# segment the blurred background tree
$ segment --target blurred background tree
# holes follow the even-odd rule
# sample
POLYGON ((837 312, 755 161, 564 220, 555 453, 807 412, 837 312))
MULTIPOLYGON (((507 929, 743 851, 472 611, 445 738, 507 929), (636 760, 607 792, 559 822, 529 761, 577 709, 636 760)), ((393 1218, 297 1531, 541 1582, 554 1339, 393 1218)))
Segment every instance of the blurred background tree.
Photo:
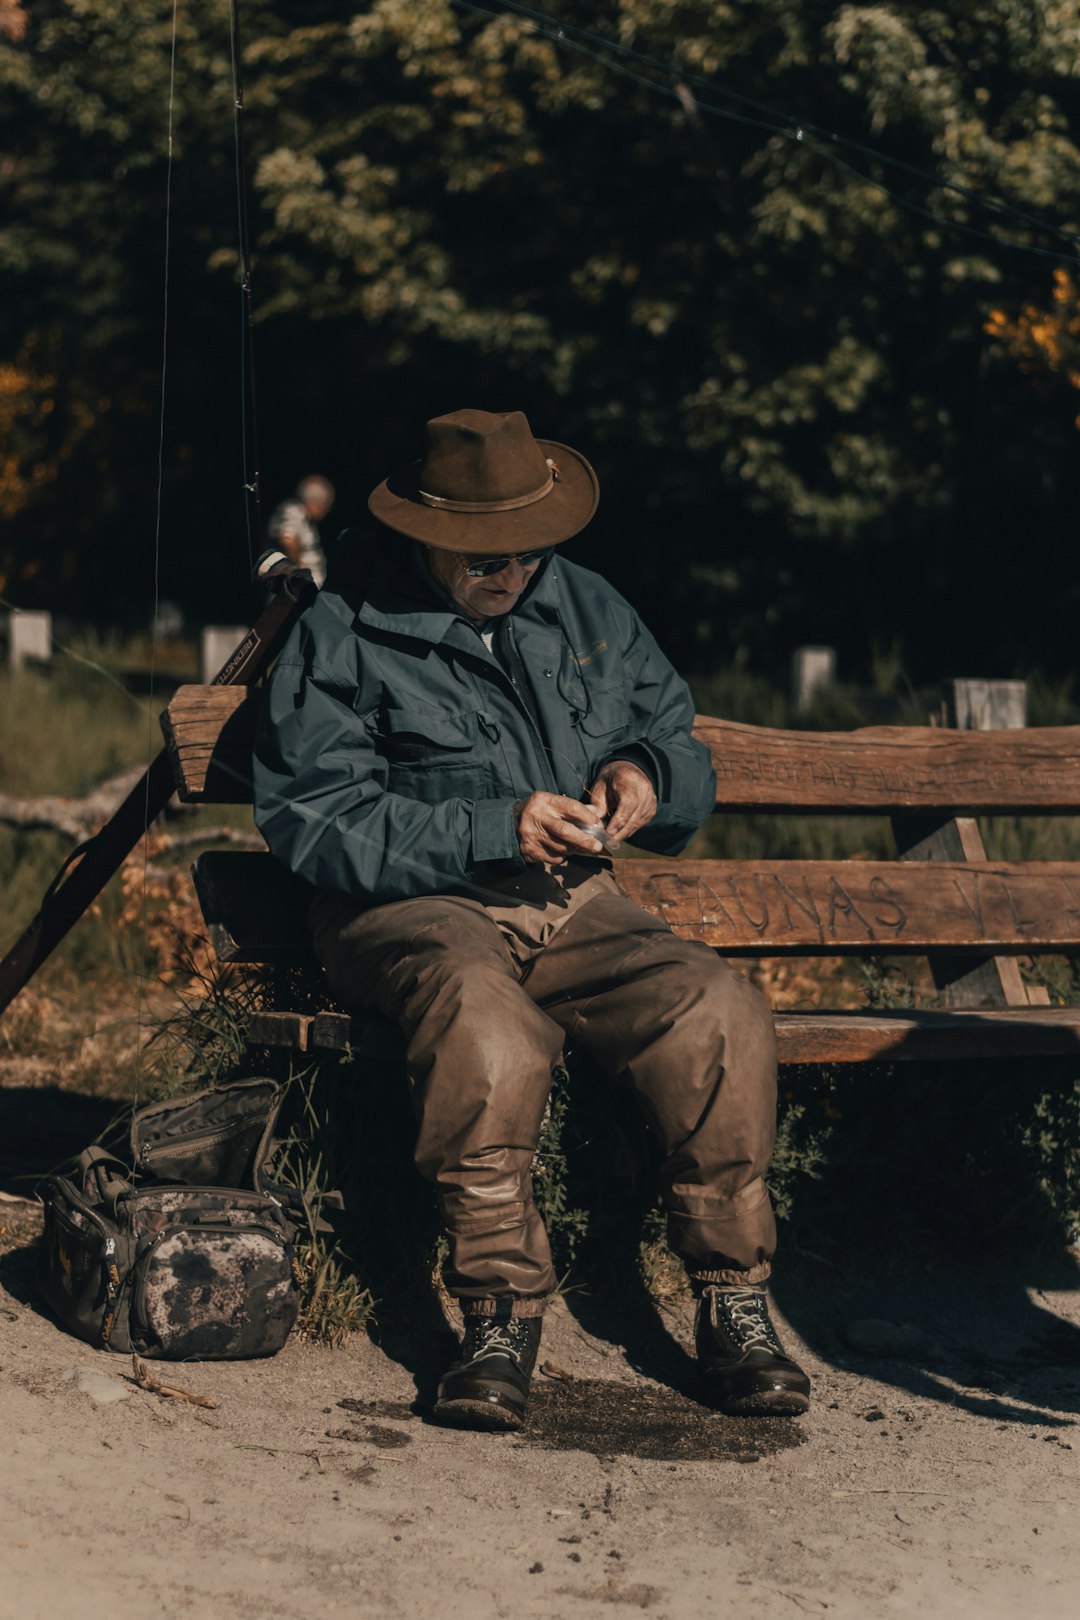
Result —
MULTIPOLYGON (((984 329, 1000 342, 1029 376, 1080 391, 1080 296, 1075 279, 1066 269, 1058 268, 1053 271, 1052 297, 1048 307, 1024 303, 1015 319, 1000 309, 991 310, 984 329)), ((1080 415, 1073 424, 1080 428, 1080 415)))
MULTIPOLYGON (((242 0, 254 244, 258 403, 265 514, 305 471, 324 470, 341 490, 335 519, 354 520, 373 482, 414 455, 424 419, 463 404, 527 410, 536 431, 577 445, 595 460, 604 489, 600 517, 572 554, 606 572, 642 607, 683 669, 707 670, 736 655, 776 669, 796 642, 831 641, 849 670, 868 667, 873 647, 902 644, 910 675, 1069 667, 1080 587, 1073 564, 1078 484, 1074 398, 1020 363, 1006 332, 1025 306, 1051 308, 1068 241, 883 161, 888 157, 1032 212, 1070 233, 1080 229, 1080 13, 1060 0, 974 0, 945 7, 801 0, 600 0, 587 7, 551 0, 568 40, 513 12, 440 0, 242 0), (580 26, 640 53, 636 59, 573 46, 580 26)), ((0 506, 4 592, 21 604, 146 615, 151 595, 161 376, 166 133, 172 8, 167 0, 6 0, 0 12, 0 506)), ((224 620, 248 611, 240 446, 240 321, 228 7, 192 0, 178 8, 161 589, 224 620)))

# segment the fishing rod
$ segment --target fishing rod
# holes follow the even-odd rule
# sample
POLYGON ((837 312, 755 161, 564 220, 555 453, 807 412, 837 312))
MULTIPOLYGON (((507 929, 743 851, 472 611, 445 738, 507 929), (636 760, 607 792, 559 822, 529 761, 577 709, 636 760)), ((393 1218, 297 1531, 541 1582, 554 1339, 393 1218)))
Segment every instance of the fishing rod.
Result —
POLYGON ((234 140, 238 242, 241 290, 241 418, 244 507, 250 567, 254 567, 253 535, 258 532, 261 502, 256 394, 253 283, 245 139, 245 108, 242 75, 242 43, 238 0, 230 0, 230 40, 234 111, 234 140))
MULTIPOLYGON (((0 962, 0 1015, 79 920, 167 804, 176 787, 169 751, 162 747, 113 816, 90 838, 70 852, 47 890, 35 918, 0 962)), ((280 649, 295 621, 319 592, 308 570, 297 567, 275 550, 260 557, 255 578, 272 592, 271 599, 210 683, 215 686, 247 686, 259 681, 280 649)))

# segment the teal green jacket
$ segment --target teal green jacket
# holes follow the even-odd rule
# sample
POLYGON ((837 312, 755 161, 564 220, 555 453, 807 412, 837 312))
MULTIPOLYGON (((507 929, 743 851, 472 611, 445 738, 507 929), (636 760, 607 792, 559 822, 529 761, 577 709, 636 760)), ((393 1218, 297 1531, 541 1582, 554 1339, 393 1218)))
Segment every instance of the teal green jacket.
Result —
POLYGON ((450 890, 473 892, 523 866, 515 831, 514 804, 537 789, 583 799, 608 760, 631 757, 651 774, 659 800, 656 818, 634 838, 635 845, 663 854, 679 852, 715 804, 715 779, 707 750, 691 737, 691 695, 629 605, 600 577, 553 554, 543 562, 500 633, 500 658, 488 650, 477 630, 434 585, 410 542, 370 540, 360 583, 325 589, 295 627, 275 667, 254 755, 255 817, 272 853, 314 886, 377 903, 450 890))

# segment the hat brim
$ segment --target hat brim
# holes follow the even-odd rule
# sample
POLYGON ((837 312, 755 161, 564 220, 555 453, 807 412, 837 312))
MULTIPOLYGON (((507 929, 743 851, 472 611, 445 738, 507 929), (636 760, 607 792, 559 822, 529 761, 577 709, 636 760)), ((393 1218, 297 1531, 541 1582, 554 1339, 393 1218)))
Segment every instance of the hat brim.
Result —
POLYGON ((558 466, 559 476, 545 496, 527 506, 494 513, 463 513, 429 507, 418 497, 419 460, 384 481, 369 495, 368 506, 373 515, 388 528, 443 550, 493 556, 515 551, 526 551, 559 544, 584 528, 596 511, 599 497, 598 478, 588 461, 575 450, 555 441, 536 439, 539 448, 558 466))

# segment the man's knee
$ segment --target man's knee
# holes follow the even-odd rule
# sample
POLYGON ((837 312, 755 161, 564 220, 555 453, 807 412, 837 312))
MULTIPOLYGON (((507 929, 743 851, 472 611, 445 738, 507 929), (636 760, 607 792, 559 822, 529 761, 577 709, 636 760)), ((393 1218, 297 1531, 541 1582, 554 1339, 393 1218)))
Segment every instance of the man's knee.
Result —
POLYGON ((643 993, 649 994, 647 987, 651 978, 651 998, 658 1012, 672 1019, 671 1034, 696 1043, 704 1037, 726 1045, 734 1044, 775 1063, 775 1036, 772 1012, 767 1002, 743 974, 729 965, 709 947, 672 936, 671 944, 657 953, 655 969, 642 984, 643 993))

